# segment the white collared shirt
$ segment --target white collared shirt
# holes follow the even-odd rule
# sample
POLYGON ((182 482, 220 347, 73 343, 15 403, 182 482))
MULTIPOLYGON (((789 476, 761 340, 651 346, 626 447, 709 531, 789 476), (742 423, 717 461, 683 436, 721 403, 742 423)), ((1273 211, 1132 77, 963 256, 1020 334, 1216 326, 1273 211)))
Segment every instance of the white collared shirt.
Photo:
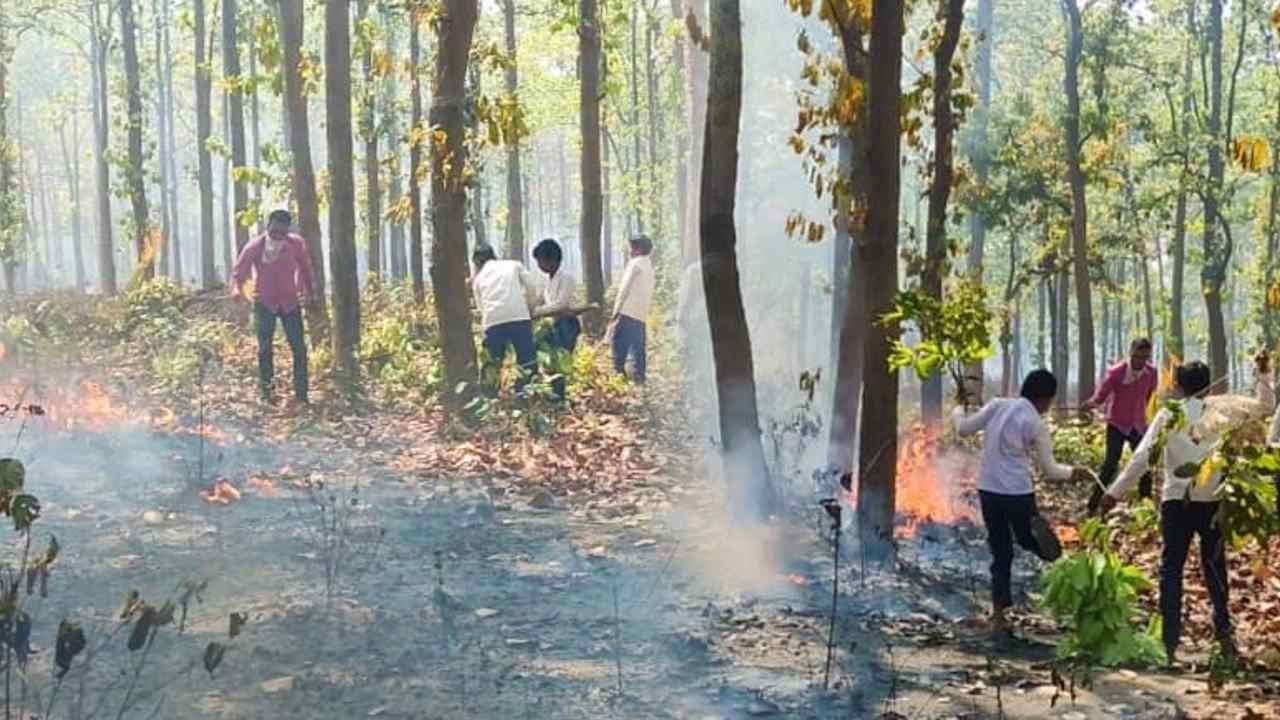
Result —
POLYGON ((531 277, 522 264, 515 260, 489 260, 474 276, 472 282, 476 306, 481 311, 483 329, 487 329, 505 323, 531 320, 529 301, 533 286, 531 277))
POLYGON ((576 278, 562 267, 548 279, 543 291, 543 303, 540 310, 545 312, 567 310, 573 307, 576 298, 577 284, 576 278))
POLYGON ((1072 474, 1072 467, 1057 463, 1054 457, 1050 434, 1041 414, 1031 402, 1024 398, 998 398, 991 401, 974 415, 965 417, 960 407, 953 414, 953 421, 958 433, 964 437, 985 430, 978 481, 978 490, 1004 495, 1023 495, 1033 493, 1032 461, 1036 463, 1049 480, 1067 480, 1072 474))
MULTIPOLYGON (((1177 470, 1185 466, 1199 466, 1217 450, 1223 434, 1230 424, 1221 417, 1214 418, 1217 422, 1205 423, 1206 416, 1217 411, 1210 409, 1206 412, 1206 400, 1199 398, 1177 400, 1186 419, 1180 428, 1168 427, 1161 465, 1163 501, 1188 499, 1198 502, 1212 502, 1222 481, 1222 471, 1216 471, 1203 483, 1199 482, 1199 472, 1190 473, 1188 477, 1179 477, 1177 470)), ((1151 454, 1162 431, 1174 421, 1174 414, 1163 406, 1157 413, 1138 447, 1127 465, 1107 491, 1112 498, 1121 499, 1129 493, 1140 477, 1151 468, 1151 454)), ((1270 378, 1255 376, 1255 398, 1258 402, 1256 417, 1249 420, 1261 420, 1274 408, 1275 396, 1270 378)), ((1272 420, 1273 433, 1276 421, 1272 420)))
POLYGON ((638 256, 631 259, 626 266, 614 307, 614 315, 625 315, 633 319, 645 322, 649 314, 655 285, 655 277, 653 265, 649 256, 638 256))

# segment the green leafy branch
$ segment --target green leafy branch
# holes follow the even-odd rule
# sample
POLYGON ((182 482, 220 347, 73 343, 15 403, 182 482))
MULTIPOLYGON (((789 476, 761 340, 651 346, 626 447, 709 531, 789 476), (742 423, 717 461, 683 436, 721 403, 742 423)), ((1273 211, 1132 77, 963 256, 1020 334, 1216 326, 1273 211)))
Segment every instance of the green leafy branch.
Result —
POLYGON ((986 292, 982 285, 967 279, 956 283, 941 301, 916 290, 900 292, 895 301, 893 309, 880 318, 880 324, 885 327, 913 326, 920 338, 913 347, 899 337, 892 340, 889 361, 890 369, 896 371, 911 367, 920 379, 925 379, 944 369, 949 373, 956 386, 959 400, 966 399, 964 368, 993 354, 991 328, 994 316, 987 304, 986 292))

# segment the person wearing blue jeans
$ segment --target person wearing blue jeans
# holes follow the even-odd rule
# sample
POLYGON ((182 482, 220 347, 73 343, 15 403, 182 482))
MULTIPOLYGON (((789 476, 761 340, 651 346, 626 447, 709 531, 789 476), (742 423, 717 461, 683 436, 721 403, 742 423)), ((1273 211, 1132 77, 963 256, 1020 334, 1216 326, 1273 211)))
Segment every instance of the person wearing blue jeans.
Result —
POLYGON ((634 379, 637 383, 644 384, 646 369, 646 331, 645 320, 648 316, 652 301, 655 283, 654 269, 651 260, 652 240, 640 235, 630 241, 631 258, 625 269, 615 303, 612 322, 612 346, 615 371, 624 373, 628 356, 633 360, 634 379))
POLYGON ((483 331, 483 344, 488 361, 482 371, 483 383, 489 396, 497 396, 497 375, 509 350, 514 350, 519 370, 516 387, 518 393, 522 393, 530 375, 536 368, 536 355, 529 302, 532 288, 531 278, 522 264, 516 261, 497 259, 494 250, 489 245, 479 245, 472 256, 475 273, 471 282, 476 305, 481 314, 483 331))
MULTIPOLYGON (((544 239, 534 248, 533 256, 539 267, 549 278, 543 294, 543 302, 539 310, 539 316, 550 316, 553 320, 551 330, 546 339, 554 351, 573 355, 581 329, 580 320, 572 312, 577 286, 574 276, 562 268, 563 253, 559 244, 553 239, 544 239)), ((557 399, 562 402, 566 399, 566 379, 557 372, 552 381, 552 387, 557 399)))

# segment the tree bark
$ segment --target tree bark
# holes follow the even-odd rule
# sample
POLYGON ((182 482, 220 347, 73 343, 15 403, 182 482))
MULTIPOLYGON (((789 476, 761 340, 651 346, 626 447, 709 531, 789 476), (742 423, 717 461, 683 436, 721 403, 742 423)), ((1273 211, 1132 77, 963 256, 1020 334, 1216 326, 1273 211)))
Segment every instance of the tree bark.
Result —
MULTIPOLYGON (((251 133, 250 161, 255 169, 262 169, 261 140, 261 104, 256 79, 258 75, 257 36, 257 0, 249 0, 250 13, 247 49, 249 60, 249 77, 255 80, 249 92, 251 133)), ((265 223, 261 182, 254 182, 252 192, 252 204, 256 211, 256 232, 261 233, 265 228, 265 223)))
POLYGON ((157 249, 159 257, 159 274, 168 277, 170 260, 169 246, 172 244, 171 211, 167 189, 169 182, 167 158, 173 153, 168 144, 167 114, 166 114, 168 89, 165 80, 160 0, 152 0, 152 13, 154 65, 157 93, 155 106, 157 121, 159 155, 157 159, 160 179, 159 190, 161 211, 162 245, 157 249))
MULTIPOLYGON (((709 63, 705 45, 700 41, 707 31, 706 0, 684 0, 687 7, 685 22, 690 35, 686 44, 686 58, 687 80, 686 84, 687 134, 689 141, 689 158, 700 158, 704 156, 703 145, 706 120, 709 73, 709 63), (693 28, 697 30, 696 37, 692 32, 693 28)), ((686 263, 691 262, 700 255, 694 230, 700 231, 700 202, 690 202, 687 207, 688 215, 685 219, 685 226, 688 230, 684 252, 686 263)), ((700 190, 702 166, 697 162, 689 164, 686 189, 687 197, 696 198, 700 190)))
POLYGON ((421 53, 420 30, 421 20, 416 11, 411 9, 410 38, 411 92, 412 97, 410 145, 409 193, 411 208, 409 262, 415 298, 418 303, 424 302, 425 294, 422 200, 420 182, 422 175, 422 141, 418 137, 423 131, 423 113, 420 74, 421 53))
MULTIPOLYGON (((517 137, 507 147, 507 202, 506 253, 508 257, 524 263, 527 259, 523 218, 524 206, 521 167, 521 139, 517 137)), ((514 102, 518 100, 519 85, 518 78, 515 8, 516 0, 502 0, 506 49, 509 63, 505 72, 505 88, 508 98, 514 102)))
POLYGON ((173 255, 172 264, 174 280, 180 285, 184 284, 184 267, 182 247, 180 199, 177 166, 177 152, 175 123, 176 119, 175 106, 174 64, 170 32, 171 18, 170 14, 171 8, 168 0, 161 0, 162 12, 161 18, 166 90, 165 107, 168 154, 164 161, 168 169, 168 185, 166 189, 171 216, 170 225, 170 243, 173 255))
POLYGON ((653 234, 660 237, 664 235, 663 219, 666 211, 664 200, 666 196, 660 187, 658 139, 661 117, 658 106, 657 87, 657 60, 654 50, 654 40, 658 31, 654 15, 646 11, 646 76, 648 123, 649 186, 648 195, 650 199, 652 216, 651 225, 653 234))
POLYGON ((355 239, 356 231, 354 174, 353 163, 350 14, 347 0, 325 0, 326 27, 324 44, 326 105, 326 132, 330 186, 328 202, 330 253, 334 319, 331 338, 336 375, 352 388, 360 382, 356 354, 360 340, 360 312, 355 239))
POLYGON ((733 485, 737 512, 752 519, 763 519, 773 508, 772 486, 761 443, 751 343, 742 298, 736 251, 735 213, 743 70, 740 8, 738 0, 713 0, 711 20, 711 80, 708 90, 700 192, 702 275, 712 342, 719 406, 719 418, 725 479, 733 485))
MULTIPOLYGON (((992 93, 992 52, 994 37, 994 0, 978 0, 977 28, 978 32, 976 66, 978 100, 974 118, 971 159, 977 184, 980 189, 987 188, 990 172, 990 153, 988 134, 992 93)), ((969 215, 971 241, 967 261, 969 278, 975 282, 982 283, 985 246, 986 219, 980 208, 975 208, 969 215)), ((979 361, 967 368, 966 391, 971 401, 979 404, 983 403, 985 374, 983 361, 979 361)))
MULTIPOLYGON (((383 97, 387 143, 390 155, 388 207, 393 206, 403 198, 401 154, 399 143, 401 138, 399 110, 397 100, 399 96, 397 73, 391 72, 384 78, 383 97)), ((408 277, 405 227, 401 219, 397 216, 388 218, 389 228, 389 250, 387 259, 393 280, 402 281, 408 277)), ((398 58, 397 36, 398 30, 385 6, 383 12, 383 24, 386 34, 386 44, 385 51, 388 57, 398 58)))
MULTIPOLYGON (((361 133, 365 143, 364 161, 366 220, 365 230, 367 247, 366 252, 368 279, 373 280, 380 278, 382 271, 381 244, 381 193, 380 186, 377 111, 376 105, 377 95, 373 64, 373 47, 371 42, 365 42, 361 55, 364 83, 362 101, 361 133)), ((370 21, 368 0, 357 0, 357 26, 370 21)))
MULTIPOLYGON (((604 306, 604 287, 601 254, 601 241, 603 214, 600 107, 601 89, 601 39, 597 0, 579 0, 579 29, 580 123, 582 139, 581 164, 582 200, 581 221, 581 255, 588 302, 604 306)), ((587 318, 592 332, 600 332, 599 316, 592 315, 587 318)))
POLYGON ((468 161, 465 140, 464 104, 468 62, 478 15, 478 0, 443 0, 444 15, 436 20, 437 46, 430 124, 444 134, 444 141, 431 144, 431 172, 433 236, 431 277, 432 289, 441 337, 447 404, 455 411, 462 407, 470 393, 455 392, 462 384, 476 381, 476 359, 467 282, 466 197, 465 167, 468 161))
POLYGON ((149 214, 145 184, 145 170, 143 164, 143 113, 141 83, 133 0, 122 0, 120 7, 121 28, 127 91, 128 135, 128 168, 126 181, 133 217, 133 239, 141 280, 150 280, 154 275, 155 248, 149 247, 149 214))
MULTIPOLYGON (((233 232, 233 226, 237 224, 232 203, 233 192, 231 178, 233 171, 233 162, 229 154, 223 157, 220 202, 223 265, 224 273, 229 277, 236 253, 234 247, 233 232)), ((225 91, 222 96, 222 130, 224 139, 228 142, 231 134, 230 123, 229 96, 225 91)))
POLYGON ((1083 49, 1083 32, 1079 7, 1076 0, 1061 0, 1064 14, 1067 20, 1067 50, 1065 63, 1064 86, 1067 102, 1067 111, 1064 122, 1068 175, 1072 198, 1071 228, 1073 271, 1076 287, 1078 322, 1078 391, 1080 399, 1092 396, 1095 383, 1095 343, 1087 241, 1087 213, 1085 179, 1081 165, 1080 100, 1078 73, 1083 49))
MULTIPOLYGON (((687 159, 690 155, 689 146, 689 127, 684 127, 672 133, 675 150, 675 171, 674 180, 677 209, 677 231, 676 236, 682 248, 689 246, 692 242, 688 239, 694 229, 687 226, 690 204, 690 196, 686 193, 689 186, 689 168, 687 159)), ((687 74, 685 37, 683 33, 675 36, 672 49, 672 61, 673 76, 678 84, 685 82, 687 74)), ((683 116, 687 117, 687 99, 682 92, 672 94, 675 104, 674 111, 678 117, 683 116)), ((678 22, 683 21, 685 0, 670 0, 671 13, 674 20, 678 22)), ((689 254, 684 254, 682 265, 687 264, 692 258, 689 254)), ((606 237, 606 247, 610 244, 606 237)))
MULTIPOLYGON (((59 125, 59 136, 69 197, 71 205, 70 212, 72 233, 73 251, 74 288, 77 293, 83 292, 85 288, 85 269, 83 256, 82 211, 80 181, 79 132, 79 109, 74 103, 70 109, 73 144, 69 144, 67 138, 67 130, 65 122, 59 125)), ((4 186, 0 180, 0 194, 4 193, 4 186)))
POLYGON ((278 9, 284 79, 287 135, 290 152, 292 175, 292 188, 298 205, 296 222, 306 243, 313 274, 314 297, 307 309, 307 325, 312 334, 324 334, 327 330, 325 266, 316 182, 311 153, 309 116, 304 80, 301 73, 302 51, 305 28, 303 0, 279 0, 278 9))
POLYGON ((1168 354, 1178 358, 1185 358, 1184 297, 1188 197, 1190 134, 1192 119, 1193 40, 1196 34, 1196 14, 1197 0, 1186 0, 1186 38, 1184 48, 1182 102, 1180 123, 1181 147, 1183 154, 1178 182, 1172 248, 1172 269, 1169 324, 1168 354))
POLYGON ((1055 295, 1055 329, 1053 339, 1053 349, 1054 355, 1053 372, 1060 380, 1060 390, 1057 397, 1058 408, 1066 408, 1069 403, 1069 376, 1070 364, 1069 341, 1069 299, 1068 290, 1070 282, 1070 272, 1064 267, 1059 271, 1055 295))
POLYGON ((238 0, 220 0, 222 12, 222 45, 224 82, 234 83, 227 91, 227 109, 229 113, 229 139, 231 158, 234 201, 232 222, 234 228, 235 252, 236 256, 249 241, 249 230, 242 220, 249 204, 247 183, 237 173, 246 166, 246 142, 244 120, 244 96, 241 86, 242 82, 238 43, 238 0))
POLYGON ((212 134, 211 99, 211 50, 207 45, 205 0, 194 0, 195 76, 197 127, 198 177, 200 203, 200 249, 202 286, 206 290, 219 284, 215 266, 215 256, 212 160, 209 145, 212 134))
POLYGON ((89 18, 95 86, 93 94, 95 122, 95 164, 97 215, 97 241, 99 286, 104 295, 114 295, 118 289, 115 263, 111 200, 110 173, 108 159, 110 126, 110 95, 107 66, 110 41, 108 24, 102 16, 102 0, 92 0, 89 9, 89 18))
MULTIPOLYGON (((922 282, 924 293, 939 302, 943 296, 943 280, 947 254, 946 220, 953 175, 953 142, 955 123, 952 108, 952 63, 958 43, 963 22, 964 0, 938 0, 937 16, 943 27, 942 36, 934 51, 933 104, 934 147, 931 186, 929 191, 926 260, 922 282)), ((930 426, 939 426, 942 420, 943 380, 940 372, 936 372, 922 382, 922 414, 924 422, 930 426)))

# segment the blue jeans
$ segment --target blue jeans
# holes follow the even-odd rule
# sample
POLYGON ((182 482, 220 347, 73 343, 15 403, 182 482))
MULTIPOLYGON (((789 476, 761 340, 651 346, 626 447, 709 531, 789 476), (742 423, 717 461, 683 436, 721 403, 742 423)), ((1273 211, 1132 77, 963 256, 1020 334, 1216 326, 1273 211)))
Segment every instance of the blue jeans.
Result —
POLYGON ((624 372, 628 355, 633 359, 634 367, 634 380, 642 385, 645 381, 646 369, 646 327, 644 322, 625 315, 619 315, 614 331, 612 348, 615 370, 620 373, 624 372))
POLYGON ((516 383, 517 392, 523 392, 529 376, 536 368, 536 353, 531 319, 500 324, 485 329, 483 343, 489 362, 489 368, 494 374, 491 380, 486 373, 487 390, 492 396, 497 394, 497 374, 500 370, 509 348, 514 349, 519 372, 516 383))
MULTIPOLYGON (((547 340, 554 350, 565 352, 571 355, 575 351, 577 341, 581 331, 581 323, 577 317, 562 317, 556 319, 553 324, 547 340)), ((566 382, 564 376, 552 379, 552 388, 557 398, 562 401, 566 398, 566 382)))

